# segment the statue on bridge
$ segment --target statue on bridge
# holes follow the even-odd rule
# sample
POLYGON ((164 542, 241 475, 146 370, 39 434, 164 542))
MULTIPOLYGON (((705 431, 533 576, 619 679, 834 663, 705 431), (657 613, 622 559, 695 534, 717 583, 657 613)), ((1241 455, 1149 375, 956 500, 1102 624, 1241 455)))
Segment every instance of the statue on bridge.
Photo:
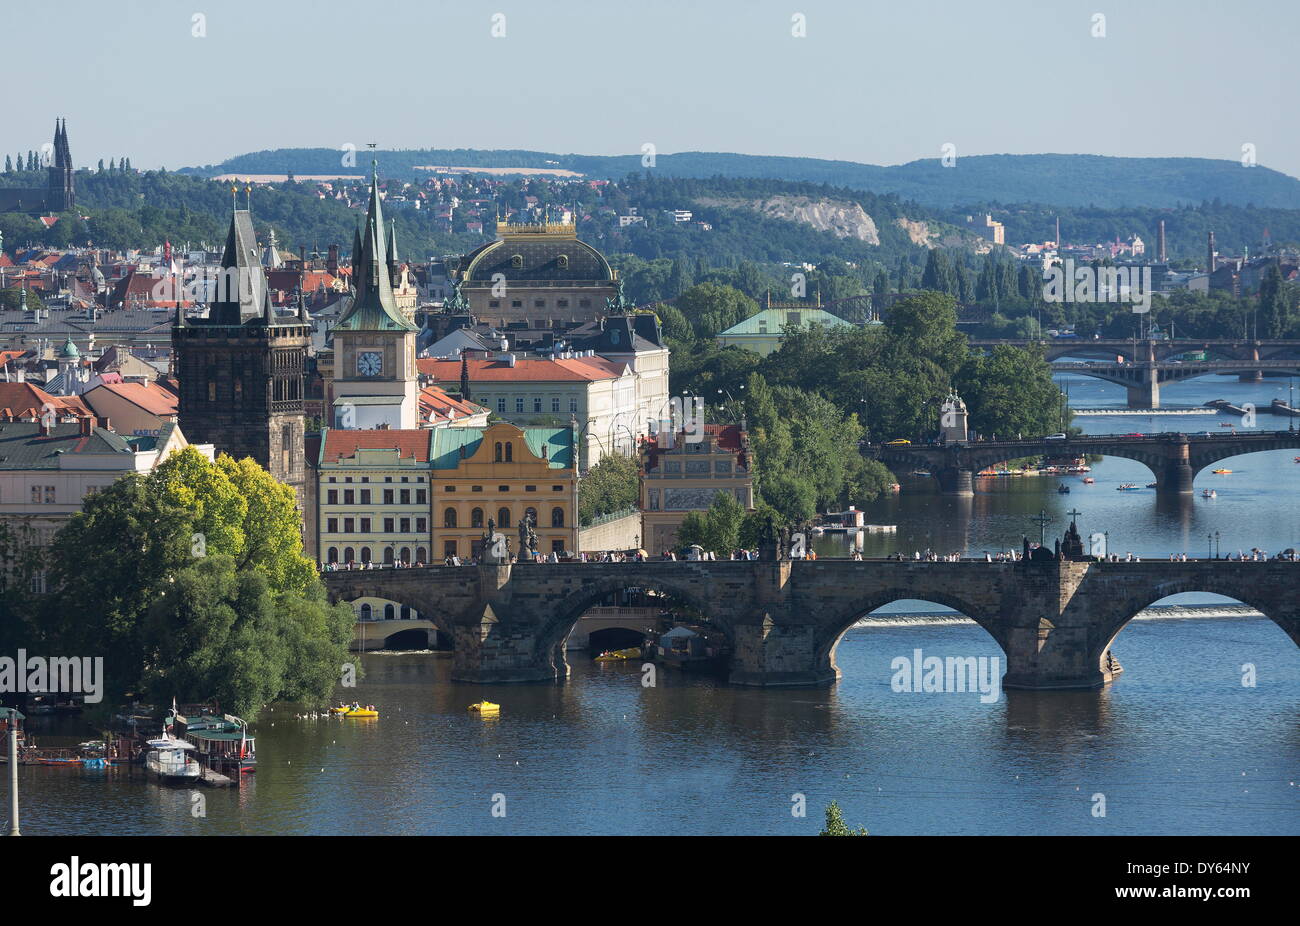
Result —
POLYGON ((534 527, 535 523, 532 512, 527 512, 520 521, 518 526, 519 544, 519 550, 518 555, 521 560, 526 556, 530 557, 536 554, 538 539, 534 527))

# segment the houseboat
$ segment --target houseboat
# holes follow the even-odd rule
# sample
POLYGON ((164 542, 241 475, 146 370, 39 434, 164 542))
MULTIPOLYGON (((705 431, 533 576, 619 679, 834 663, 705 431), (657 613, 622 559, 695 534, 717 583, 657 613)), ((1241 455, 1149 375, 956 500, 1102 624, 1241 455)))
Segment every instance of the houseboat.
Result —
POLYGON ((177 714, 172 716, 179 735, 195 747, 194 757, 202 764, 221 774, 235 777, 254 772, 256 763, 254 737, 248 735, 246 722, 235 716, 204 713, 194 717, 177 714))
POLYGON ((189 754, 197 749, 192 743, 165 733, 160 737, 146 741, 147 751, 144 758, 144 767, 149 776, 167 783, 183 783, 197 781, 202 775, 202 766, 189 754))

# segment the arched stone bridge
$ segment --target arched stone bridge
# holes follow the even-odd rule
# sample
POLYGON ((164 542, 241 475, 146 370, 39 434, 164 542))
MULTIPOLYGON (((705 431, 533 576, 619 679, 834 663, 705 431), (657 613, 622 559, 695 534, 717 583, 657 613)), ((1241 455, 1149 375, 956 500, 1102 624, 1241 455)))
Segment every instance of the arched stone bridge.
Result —
POLYGON ((1098 454, 1132 459, 1147 465, 1154 473, 1158 493, 1192 493, 1196 474, 1213 464, 1233 456, 1269 450, 1300 448, 1300 431, 1271 431, 1243 429, 1228 433, 1190 434, 1172 432, 1139 436, 1115 435, 1081 435, 1059 440, 978 441, 943 444, 866 445, 862 451, 891 467, 923 466, 936 477, 944 494, 966 496, 973 494, 974 475, 985 468, 1004 461, 1040 455, 1077 455, 1098 454))
POLYGON ((1260 381, 1265 372, 1286 375, 1300 374, 1300 361, 1291 360, 1216 361, 1149 361, 1119 362, 1109 361, 1053 362, 1049 365, 1054 373, 1074 373, 1099 379, 1126 387, 1128 407, 1132 409, 1154 409, 1160 406, 1160 388, 1164 384, 1215 374, 1237 374, 1242 381, 1260 381))
POLYGON ((1009 345, 1023 348, 1034 347, 1042 349, 1045 359, 1051 361, 1068 356, 1114 360, 1118 358, 1152 361, 1164 360, 1179 354, 1202 351, 1218 359, 1250 361, 1285 359, 1300 359, 1300 339, 1140 339, 1124 339, 1054 338, 1049 340, 972 338, 968 342, 972 348, 990 350, 999 345, 1009 345))
POLYGON ((334 601, 376 596, 408 604, 436 621, 455 640, 453 679, 485 683, 553 681, 568 677, 564 640, 582 613, 611 592, 628 587, 651 588, 697 610, 732 641, 731 683, 759 686, 819 686, 839 678, 834 650, 845 631, 870 612, 898 598, 924 599, 954 608, 984 627, 1006 654, 1005 687, 1040 689, 1099 687, 1111 679, 1106 657, 1113 639, 1138 612, 1168 595, 1192 591, 1217 593, 1237 599, 1270 617, 1300 646, 1300 563, 1215 561, 1119 563, 1059 561, 1017 563, 818 560, 793 562, 743 561, 492 565, 328 572, 321 575, 334 601))

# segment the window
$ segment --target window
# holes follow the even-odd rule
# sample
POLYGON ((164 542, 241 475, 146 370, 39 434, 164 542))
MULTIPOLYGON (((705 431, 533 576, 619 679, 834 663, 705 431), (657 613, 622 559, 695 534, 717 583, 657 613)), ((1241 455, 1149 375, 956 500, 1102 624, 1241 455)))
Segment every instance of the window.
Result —
MULTIPOLYGON (((427 490, 421 489, 417 489, 415 492, 415 496, 416 504, 427 504, 427 490)), ((455 491, 453 487, 451 491, 455 491)))
POLYGON ((552 509, 551 516, 551 526, 554 528, 563 528, 565 519, 564 509, 557 506, 552 509))
POLYGON ((394 620, 396 617, 396 609, 394 603, 387 603, 384 607, 384 620, 394 620))
MULTIPOLYGON (((568 255, 562 254, 557 256, 556 261, 558 269, 567 269, 569 265, 569 259, 568 255)), ((562 300, 563 304, 567 305, 567 300, 562 300)))
POLYGON ((329 518, 327 521, 327 533, 338 533, 338 518, 329 518))
POLYGON ((557 307, 562 308, 569 308, 569 300, 561 298, 557 300, 557 307))
POLYGON ((524 260, 523 256, 519 254, 516 254, 511 256, 511 267, 514 269, 522 269, 524 265, 524 260))
POLYGON ((391 565, 394 561, 394 550, 391 546, 384 549, 384 563, 387 565, 391 565))
POLYGON ((360 498, 360 504, 367 505, 371 503, 371 490, 367 489, 359 490, 360 498))
POLYGON ((560 399, 557 397, 552 397, 551 402, 551 410, 554 414, 560 412, 560 399))
POLYGON ((444 556, 457 556, 457 542, 454 540, 446 540, 444 543, 444 556))
POLYGON ((427 519, 422 517, 416 519, 416 532, 423 533, 427 531, 427 519))
POLYGON ((515 409, 516 413, 522 413, 524 410, 524 401, 523 397, 516 397, 515 404, 515 409))
POLYGON ((591 303, 590 299, 586 298, 579 299, 579 306, 582 308, 591 308, 591 303))
POLYGON ((482 486, 473 486, 472 488, 472 492, 482 492, 483 490, 482 486))
POLYGON ((394 503, 394 490, 390 489, 383 489, 383 504, 390 505, 394 503))
MULTIPOLYGON (((428 560, 426 548, 421 546, 416 548, 416 563, 423 563, 428 560)), ((403 616, 405 620, 409 617, 409 609, 404 606, 403 609, 403 616)))
POLYGON ((444 513, 444 528, 457 528, 457 514, 455 508, 447 507, 444 513))
POLYGON ((572 413, 577 413, 578 409, 578 400, 575 398, 570 398, 569 403, 569 411, 572 413))
POLYGON ((360 549, 361 563, 367 563, 371 562, 371 549, 368 547, 363 547, 360 549))
POLYGON ((390 534, 394 532, 394 526, 395 522, 393 518, 383 518, 383 533, 390 534))
MULTIPOLYGON (((293 447, 292 428, 289 424, 282 427, 281 440, 281 454, 282 470, 288 473, 291 469, 293 456, 292 453, 293 447)), ((237 380, 237 387, 240 385, 237 380)))
POLYGON ((526 492, 535 492, 537 488, 535 485, 527 485, 524 487, 526 492))
POLYGON ((410 504, 411 492, 409 489, 401 489, 399 497, 400 499, 400 504, 405 505, 410 504))
POLYGON ((54 504, 56 501, 56 491, 55 486, 50 486, 48 485, 44 487, 44 502, 47 504, 54 504))
POLYGON ((552 492, 563 492, 565 488, 561 485, 553 485, 551 489, 552 492))
POLYGON ((502 493, 508 493, 510 490, 509 486, 505 485, 498 486, 498 491, 502 493))
POLYGON ((371 530, 371 519, 367 517, 360 518, 360 532, 368 534, 371 530))
POLYGON ((505 462, 513 462, 513 442, 506 442, 505 447, 505 462))
POLYGON ((453 493, 457 490, 455 486, 448 485, 444 487, 444 493, 453 493))
POLYGON ((401 518, 399 521, 399 532, 403 534, 407 534, 411 532, 411 518, 401 518))
POLYGON ((360 608, 359 615, 359 620, 364 621, 369 621, 373 619, 373 607, 368 603, 363 603, 360 608))
POLYGON ((489 301, 489 308, 500 308, 500 301, 495 299, 489 301))
POLYGON ((338 548, 332 547, 328 548, 327 562, 333 564, 338 563, 338 548))
POLYGON ((545 308, 545 299, 534 299, 534 307, 539 308, 545 308))
POLYGON ((497 409, 498 413, 506 413, 506 401, 504 397, 497 398, 497 409))
POLYGON ((495 442, 495 453, 494 462, 503 462, 503 444, 500 442, 495 442))
POLYGON ((534 397, 533 402, 533 413, 540 413, 542 410, 542 401, 540 397, 534 397))
POLYGON ((552 540, 551 545, 552 551, 558 554, 565 553, 564 540, 552 540))
POLYGON ((337 489, 329 489, 327 495, 327 500, 328 504, 334 505, 338 504, 338 498, 339 494, 337 489))
POLYGON ((482 528, 484 525, 484 517, 482 508, 476 507, 471 511, 471 528, 482 528))
POLYGON ((503 507, 498 510, 497 525, 500 528, 510 528, 510 512, 509 508, 503 507))
POLYGON ((353 547, 346 547, 343 552, 344 557, 344 561, 350 563, 355 561, 355 552, 353 547))
POLYGON ((343 520, 344 532, 349 534, 355 532, 354 525, 356 521, 352 518, 344 518, 343 520))
POLYGON ((355 490, 348 489, 344 491, 344 504, 350 505, 355 504, 355 490))
POLYGON ((512 308, 522 308, 522 300, 512 300, 512 308))
POLYGON ((408 564, 411 562, 411 549, 407 547, 402 547, 400 553, 401 562, 408 564))

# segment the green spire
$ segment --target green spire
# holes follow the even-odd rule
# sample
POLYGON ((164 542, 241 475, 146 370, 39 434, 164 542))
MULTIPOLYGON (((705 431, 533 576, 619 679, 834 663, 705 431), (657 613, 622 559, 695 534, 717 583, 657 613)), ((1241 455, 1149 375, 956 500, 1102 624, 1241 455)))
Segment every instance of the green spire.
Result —
POLYGON ((66 359, 78 359, 80 355, 79 351, 69 335, 59 353, 59 357, 66 359))
POLYGON ((360 253, 353 256, 355 297, 350 308, 335 326, 335 330, 417 331, 397 307, 393 295, 391 278, 384 264, 387 252, 382 203, 378 190, 377 174, 372 174, 370 197, 365 227, 361 234, 360 253))

